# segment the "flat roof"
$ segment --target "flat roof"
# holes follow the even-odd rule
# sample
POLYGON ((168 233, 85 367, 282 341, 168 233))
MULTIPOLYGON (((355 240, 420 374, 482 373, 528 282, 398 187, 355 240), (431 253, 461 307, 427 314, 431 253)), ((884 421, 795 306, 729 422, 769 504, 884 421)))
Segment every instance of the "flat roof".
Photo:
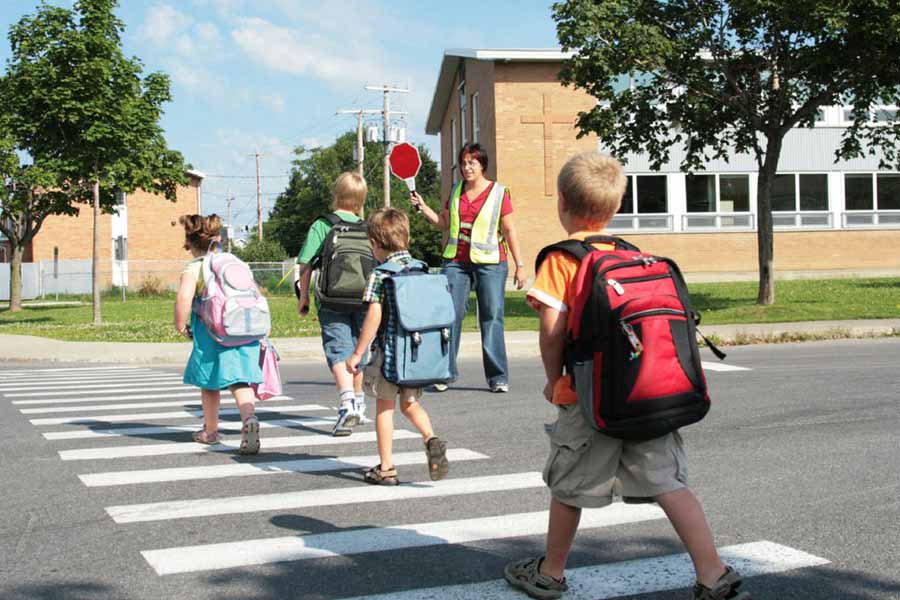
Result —
POLYGON ((439 133, 442 120, 451 96, 453 79, 461 61, 467 59, 508 62, 560 62, 573 56, 575 52, 565 52, 558 48, 531 48, 491 49, 457 48, 445 50, 441 64, 430 109, 426 123, 426 133, 433 135, 439 133))
POLYGON ((185 171, 188 175, 196 178, 201 180, 206 178, 206 174, 202 172, 197 170, 191 169, 189 169, 185 171))

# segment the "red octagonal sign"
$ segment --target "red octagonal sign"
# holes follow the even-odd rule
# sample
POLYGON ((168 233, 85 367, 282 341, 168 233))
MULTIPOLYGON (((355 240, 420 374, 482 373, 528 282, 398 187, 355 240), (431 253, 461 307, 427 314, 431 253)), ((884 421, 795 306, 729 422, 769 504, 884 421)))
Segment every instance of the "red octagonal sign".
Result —
POLYGON ((389 161, 391 170, 394 175, 404 180, 412 191, 415 189, 414 184, 414 179, 418 173, 421 165, 421 161, 419 153, 416 147, 408 143, 404 142, 393 147, 389 157, 389 161))

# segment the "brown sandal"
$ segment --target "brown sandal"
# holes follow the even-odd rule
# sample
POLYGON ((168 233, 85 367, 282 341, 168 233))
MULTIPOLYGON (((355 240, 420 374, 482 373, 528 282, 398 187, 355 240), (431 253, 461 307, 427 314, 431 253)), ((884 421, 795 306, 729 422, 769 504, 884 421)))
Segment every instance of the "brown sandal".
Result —
POLYGON ((425 448, 430 479, 436 481, 444 478, 447 474, 449 470, 449 465, 446 454, 446 442, 437 437, 431 437, 425 443, 425 448))
POLYGON ((196 432, 192 435, 192 439, 196 442, 202 444, 211 445, 219 443, 220 439, 218 432, 209 433, 205 429, 200 431, 196 432))
POLYGON ((364 480, 368 483, 378 485, 384 485, 395 486, 399 484, 398 474, 396 468, 382 470, 380 464, 369 469, 364 472, 364 480))

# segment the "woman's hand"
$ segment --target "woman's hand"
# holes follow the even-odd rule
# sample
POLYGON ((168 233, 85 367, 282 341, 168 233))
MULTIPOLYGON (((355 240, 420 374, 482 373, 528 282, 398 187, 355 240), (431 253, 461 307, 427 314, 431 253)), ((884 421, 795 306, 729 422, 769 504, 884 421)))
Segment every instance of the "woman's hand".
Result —
POLYGON ((515 284, 517 290, 523 289, 526 283, 527 279, 527 275, 523 266, 517 265, 514 275, 515 284))
POLYGON ((425 204, 423 199, 416 191, 412 191, 410 195, 410 200, 412 205, 417 211, 421 212, 425 204))

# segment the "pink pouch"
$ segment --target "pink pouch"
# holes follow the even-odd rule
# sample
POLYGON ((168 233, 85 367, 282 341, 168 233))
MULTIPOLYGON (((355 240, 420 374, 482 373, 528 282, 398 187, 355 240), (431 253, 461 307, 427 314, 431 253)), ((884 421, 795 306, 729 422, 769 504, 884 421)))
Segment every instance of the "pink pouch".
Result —
POLYGON ((273 344, 267 339, 260 341, 260 365, 262 372, 263 382, 252 386, 258 399, 262 401, 282 394, 282 385, 280 373, 278 367, 278 362, 280 358, 273 344))

